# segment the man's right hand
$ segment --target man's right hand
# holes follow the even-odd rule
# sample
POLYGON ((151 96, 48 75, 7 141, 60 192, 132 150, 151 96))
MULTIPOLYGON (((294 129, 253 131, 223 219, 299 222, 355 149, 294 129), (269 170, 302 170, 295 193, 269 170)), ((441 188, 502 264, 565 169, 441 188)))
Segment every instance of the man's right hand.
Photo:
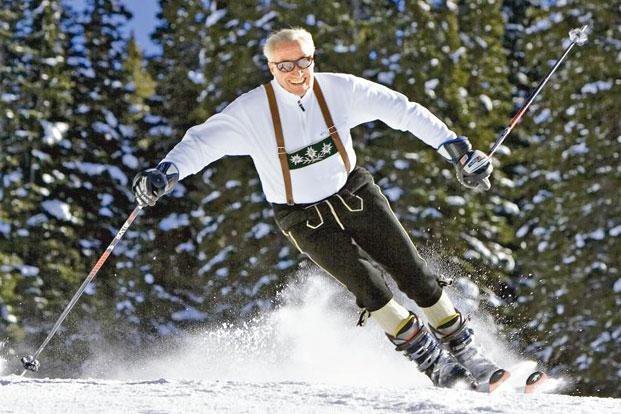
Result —
POLYGON ((156 168, 152 168, 139 172, 134 178, 132 184, 132 190, 136 198, 137 203, 142 207, 147 205, 154 206, 159 198, 168 193, 173 189, 178 180, 179 174, 177 168, 171 163, 163 162, 156 168))

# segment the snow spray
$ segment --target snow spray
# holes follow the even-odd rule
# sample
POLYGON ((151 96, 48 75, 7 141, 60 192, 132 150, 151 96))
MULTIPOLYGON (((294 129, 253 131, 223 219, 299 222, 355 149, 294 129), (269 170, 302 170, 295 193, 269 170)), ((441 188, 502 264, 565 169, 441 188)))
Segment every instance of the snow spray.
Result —
MULTIPOLYGON (((399 353, 395 352, 383 333, 374 322, 363 328, 356 327, 359 309, 355 306, 353 296, 329 276, 315 268, 301 270, 291 277, 292 281, 278 296, 278 306, 254 319, 234 324, 223 324, 197 332, 185 334, 181 346, 163 358, 143 360, 113 368, 109 364, 110 358, 100 354, 101 362, 106 361, 105 377, 118 379, 152 379, 156 378, 258 382, 291 381, 340 384, 431 385, 430 381, 399 353)), ((90 368, 85 375, 103 372, 96 361, 89 361, 90 368)))
MULTIPOLYGON (((89 361, 90 369, 83 373, 88 376, 104 374, 106 378, 140 380, 162 378, 184 380, 230 381, 259 383, 276 382, 294 382, 370 386, 403 387, 431 387, 431 381, 400 353, 396 352, 374 320, 370 319, 365 327, 357 327, 358 312, 353 295, 329 276, 312 267, 298 271, 278 297, 279 304, 274 310, 265 312, 255 319, 233 324, 223 324, 196 332, 183 334, 181 345, 168 353, 164 357, 140 359, 114 367, 110 367, 111 356, 100 355, 106 362, 103 370, 96 361, 89 361)), ((501 366, 512 367, 521 359, 506 347, 499 338, 492 318, 480 312, 475 312, 472 321, 478 340, 501 366)), ((461 307, 476 306, 467 295, 451 295, 456 298, 456 305, 461 307)), ((401 301, 418 314, 423 315, 410 300, 399 297, 401 301)))
POLYGON ((0 341, 0 376, 5 375, 5 373, 6 361, 2 355, 2 352, 6 344, 6 342, 2 341, 0 341))

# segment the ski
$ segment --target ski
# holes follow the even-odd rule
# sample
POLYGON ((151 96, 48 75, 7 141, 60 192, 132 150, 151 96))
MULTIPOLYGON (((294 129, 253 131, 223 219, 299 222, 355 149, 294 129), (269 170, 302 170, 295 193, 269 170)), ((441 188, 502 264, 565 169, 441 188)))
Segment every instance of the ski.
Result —
POLYGON ((540 388, 543 383, 545 383, 548 377, 544 372, 540 371, 536 371, 530 374, 525 383, 524 393, 529 394, 536 392, 538 388, 540 388))
POLYGON ((509 379, 511 375, 509 371, 502 369, 497 369, 491 376, 489 380, 487 387, 487 392, 492 393, 497 389, 505 382, 509 379))
POLYGON ((540 392, 542 385, 550 378, 543 372, 538 370, 530 371, 525 381, 523 379, 526 374, 523 369, 519 369, 518 366, 512 374, 511 370, 499 369, 492 373, 488 382, 477 383, 474 389, 479 392, 488 393, 502 392, 504 390, 512 390, 515 392, 522 392, 526 394, 530 394, 540 392))

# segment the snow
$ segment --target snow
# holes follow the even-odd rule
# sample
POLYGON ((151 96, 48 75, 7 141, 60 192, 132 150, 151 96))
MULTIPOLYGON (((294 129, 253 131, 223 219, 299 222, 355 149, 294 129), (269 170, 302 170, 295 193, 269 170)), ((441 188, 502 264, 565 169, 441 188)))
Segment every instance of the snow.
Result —
POLYGON ((117 127, 119 123, 118 120, 115 115, 111 112, 107 110, 104 110, 105 119, 107 124, 113 128, 115 128, 117 127))
MULTIPOLYGON (((526 28, 525 32, 528 34, 532 34, 547 30, 551 28, 554 23, 560 23, 563 19, 563 14, 559 12, 554 12, 543 18, 537 21, 529 27, 526 28)), ((543 2, 546 3, 557 3, 555 2, 543 2)), ((556 7, 561 7, 560 4, 556 7)))
POLYGON ((206 79, 203 73, 192 70, 190 70, 187 74, 188 79, 194 83, 197 84, 204 84, 206 83, 206 79))
POLYGON ((393 162, 394 167, 400 170, 405 170, 409 168, 410 167, 410 163, 407 161, 399 159, 398 159, 393 162))
POLYGON ((490 112, 493 110, 493 103, 490 97, 484 94, 481 94, 479 98, 481 102, 484 106, 487 111, 490 112))
POLYGON ((434 98, 435 94, 434 89, 438 86, 439 82, 439 80, 435 78, 430 80, 429 80, 424 83, 425 91, 430 97, 434 98))
MULTIPOLYGON (((466 47, 461 46, 454 52, 449 55, 449 56, 453 63, 458 63, 462 57, 466 55, 467 51, 466 47)), ((434 65, 431 61, 432 66, 436 66, 439 64, 439 60, 435 58, 431 60, 435 60, 436 64, 434 65)))
POLYGON ((182 311, 174 312, 171 316, 171 318, 176 321, 199 321, 207 319, 208 315, 207 313, 201 312, 192 307, 188 307, 182 311))
POLYGON ((448 196, 446 200, 449 205, 454 206, 462 206, 466 205, 466 201, 463 197, 459 196, 448 196))
POLYGON ((4 185, 5 188, 11 186, 12 183, 17 183, 21 181, 23 177, 22 173, 20 170, 16 170, 11 172, 3 174, 2 177, 2 181, 4 185))
POLYGON ((528 230, 530 230, 530 224, 526 223, 528 224, 525 224, 521 227, 515 232, 515 238, 516 236, 519 240, 520 239, 528 234, 528 230))
POLYGON ((58 122, 52 123, 41 119, 40 123, 43 129, 43 135, 42 139, 45 144, 49 145, 53 145, 59 143, 63 138, 65 134, 69 128, 69 124, 62 122, 58 122))
POLYGON ((421 218, 431 218, 438 219, 443 217, 442 213, 438 210, 430 207, 423 210, 420 215, 421 218))
POLYGON ((546 180, 551 181, 557 182, 561 182, 561 177, 562 179, 561 172, 557 170, 556 171, 552 171, 548 172, 545 173, 546 180))
POLYGON ((122 171, 119 167, 111 165, 107 165, 94 163, 84 162, 64 162, 63 164, 66 168, 79 170, 81 172, 90 176, 99 175, 107 171, 113 179, 115 179, 120 185, 125 186, 128 184, 128 178, 122 171))
POLYGON ((77 222, 77 218, 71 214, 69 205, 66 203, 56 199, 52 200, 47 200, 42 202, 41 205, 42 207, 47 213, 60 220, 72 222, 77 222))
POLYGON ((7 103, 10 103, 16 101, 18 98, 18 96, 14 94, 10 93, 4 93, 0 94, 0 101, 7 103))
POLYGON ((594 94, 600 91, 608 90, 611 89, 613 84, 612 81, 598 81, 590 83, 584 85, 581 89, 581 93, 584 94, 591 93, 589 94, 594 94))
POLYGON ((11 225, 10 224, 5 222, 0 219, 0 233, 1 233, 6 237, 8 237, 10 233, 11 229, 11 225))
POLYGON ((122 161, 124 165, 133 170, 134 170, 138 169, 139 165, 139 161, 138 160, 134 155, 130 154, 124 154, 122 158, 122 161))
POLYGON ((539 113, 533 117, 533 122, 534 120, 535 124, 540 124, 545 122, 550 119, 551 115, 551 113, 550 109, 546 108, 539 113))
POLYGON ((256 382, 235 381, 171 380, 163 378, 139 381, 93 380, 32 380, 16 378, 0 382, 5 391, 0 392, 7 406, 18 412, 58 413, 63 412, 116 413, 120 412, 181 413, 191 412, 254 413, 259 412, 282 413, 441 413, 515 413, 538 412, 553 413, 584 412, 619 412, 621 405, 617 399, 582 398, 556 395, 535 395, 526 397, 518 394, 509 394, 488 396, 466 391, 452 391, 454 398, 446 398, 445 391, 426 387, 409 390, 402 386, 368 386, 319 384, 296 381, 256 382), (37 398, 21 398, 35 391, 37 398))
POLYGON ((199 271, 199 276, 211 270, 213 266, 218 264, 225 260, 231 252, 234 250, 232 246, 227 246, 224 248, 210 259, 199 271))
POLYGON ((272 227, 272 226, 262 222, 255 224, 251 230, 249 234, 255 239, 260 239, 271 233, 272 227))
MULTIPOLYGON (((461 389, 447 390, 432 387, 428 378, 414 368, 412 363, 396 352, 372 319, 364 328, 356 327, 357 309, 349 293, 328 277, 312 271, 302 271, 280 295, 281 306, 239 325, 225 324, 193 333, 180 333, 181 346, 156 359, 151 349, 118 351, 107 348, 105 344, 92 343, 94 359, 85 362, 83 378, 46 378, 46 368, 55 364, 49 355, 40 355, 41 370, 38 374, 8 375, 9 361, 0 360, 0 399, 4 412, 71 413, 165 412, 170 413, 200 412, 245 413, 265 412, 282 413, 516 413, 621 412, 621 400, 548 394, 521 395, 517 384, 534 368, 535 362, 518 362, 503 345, 493 341, 494 329, 478 318, 482 312, 475 313, 473 323, 481 341, 502 364, 512 367, 514 381, 491 395, 461 389)), ((163 334, 171 334, 175 329, 169 325, 161 325, 156 328, 163 334)), ((188 309, 179 313, 179 317, 205 316, 188 309)))
POLYGON ((383 189, 383 192, 386 197, 392 202, 396 201, 403 195, 404 191, 404 190, 398 187, 393 187, 391 188, 387 188, 383 189))
POLYGON ((278 13, 272 10, 267 13, 262 17, 259 19, 254 23, 255 27, 262 27, 269 22, 274 19, 278 17, 278 13))
POLYGON ((195 250, 195 248, 194 244, 190 241, 187 241, 189 242, 182 243, 176 246, 175 250, 177 253, 186 252, 191 252, 195 250))
POLYGON ((495 266, 502 266, 506 272, 510 272, 514 270, 515 266, 515 260, 512 255, 512 251, 496 243, 492 243, 488 242, 487 245, 483 242, 475 237, 462 233, 461 237, 473 248, 468 250, 464 254, 464 258, 468 260, 475 259, 482 259, 486 262, 495 266))
POLYGON ((562 152, 562 158, 566 160, 569 156, 585 154, 589 152, 589 148, 587 147, 586 143, 580 143, 570 147, 569 149, 562 152))
POLYGON ((205 22, 205 26, 208 27, 212 26, 225 16, 227 12, 227 8, 224 8, 220 9, 212 10, 208 17, 206 18, 205 22))
POLYGON ((189 218, 188 214, 181 214, 173 213, 168 216, 160 221, 159 228, 164 231, 168 231, 172 230, 189 225, 189 218))
POLYGON ((537 194, 533 197, 533 203, 536 204, 542 203, 544 201, 549 198, 553 195, 550 191, 542 189, 543 190, 539 190, 537 194))
POLYGON ((20 271, 21 274, 25 277, 33 277, 38 275, 39 273, 39 268, 34 266, 26 265, 22 265, 18 267, 20 271))
POLYGON ((239 180, 228 180, 225 184, 225 188, 228 189, 230 189, 238 187, 242 184, 241 183, 239 180))
POLYGON ((395 77, 395 72, 389 71, 387 72, 381 72, 377 74, 377 78, 378 82, 379 82, 386 85, 392 85, 394 81, 395 77))
POLYGON ((597 229, 589 234, 589 237, 594 240, 603 240, 605 237, 605 233, 603 229, 597 229))
POLYGON ((95 121, 92 125, 93 130, 98 133, 104 135, 106 139, 114 139, 118 140, 120 137, 116 130, 112 126, 107 123, 99 121, 95 121))

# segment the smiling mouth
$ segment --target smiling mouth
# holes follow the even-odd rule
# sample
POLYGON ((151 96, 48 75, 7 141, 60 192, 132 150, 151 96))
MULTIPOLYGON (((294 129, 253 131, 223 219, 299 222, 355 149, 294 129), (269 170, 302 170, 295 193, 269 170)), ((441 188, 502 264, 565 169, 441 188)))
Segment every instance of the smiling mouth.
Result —
POLYGON ((302 79, 298 81, 289 80, 289 84, 290 83, 294 85, 300 85, 304 83, 305 81, 304 77, 303 79, 302 79))

